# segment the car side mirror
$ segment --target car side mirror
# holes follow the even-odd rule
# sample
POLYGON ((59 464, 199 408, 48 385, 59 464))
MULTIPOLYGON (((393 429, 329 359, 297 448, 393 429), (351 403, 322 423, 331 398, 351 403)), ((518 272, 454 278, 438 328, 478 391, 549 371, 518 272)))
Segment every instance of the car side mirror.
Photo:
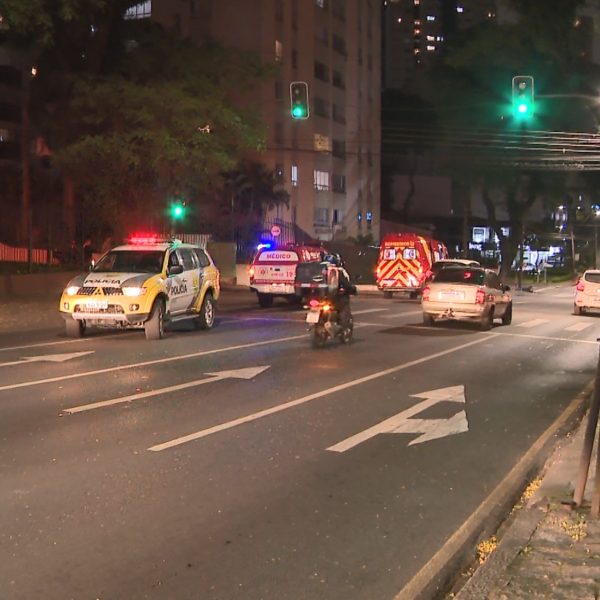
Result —
POLYGON ((174 265, 169 268, 168 274, 171 275, 175 275, 182 274, 183 272, 183 266, 181 265, 174 265))

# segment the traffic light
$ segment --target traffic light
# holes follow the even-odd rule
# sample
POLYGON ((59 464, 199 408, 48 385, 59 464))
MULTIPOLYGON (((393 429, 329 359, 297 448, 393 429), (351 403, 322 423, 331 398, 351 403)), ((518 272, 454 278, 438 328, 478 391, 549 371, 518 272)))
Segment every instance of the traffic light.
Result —
POLYGON ((290 109, 292 118, 299 120, 308 119, 309 115, 309 107, 308 84, 304 82, 297 81, 290 84, 290 97, 291 105, 290 109))
POLYGON ((532 117, 534 112, 534 80, 532 76, 515 76, 512 80, 512 89, 513 111, 514 116, 523 119, 528 119, 532 117))
POLYGON ((180 220, 185 217, 186 207, 186 202, 182 200, 177 200, 172 203, 170 207, 170 215, 173 220, 180 220))

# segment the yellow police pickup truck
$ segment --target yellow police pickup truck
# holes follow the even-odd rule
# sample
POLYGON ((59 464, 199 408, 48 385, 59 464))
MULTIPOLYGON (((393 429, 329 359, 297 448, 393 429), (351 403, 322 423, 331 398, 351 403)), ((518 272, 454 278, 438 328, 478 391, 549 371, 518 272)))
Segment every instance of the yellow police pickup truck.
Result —
POLYGON ((220 274, 208 252, 199 246, 183 243, 175 239, 163 240, 153 236, 137 236, 129 239, 126 245, 117 246, 102 256, 89 272, 76 277, 69 282, 60 299, 60 312, 65 321, 66 333, 68 337, 81 337, 88 327, 144 329, 147 340, 154 340, 163 338, 165 324, 190 318, 198 329, 210 329, 215 321, 216 305, 220 291, 220 274))

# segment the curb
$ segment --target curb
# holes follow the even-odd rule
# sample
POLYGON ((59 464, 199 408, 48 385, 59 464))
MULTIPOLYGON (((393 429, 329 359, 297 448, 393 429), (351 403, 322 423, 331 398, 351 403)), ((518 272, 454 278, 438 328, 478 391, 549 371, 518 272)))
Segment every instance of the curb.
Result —
POLYGON ((499 525, 497 533, 500 538, 498 545, 483 564, 478 566, 472 575, 452 597, 456 600, 481 600, 488 597, 492 591, 503 586, 509 579, 507 569, 524 547, 525 547, 548 513, 542 508, 548 504, 548 497, 538 493, 544 490, 543 480, 547 475, 553 464, 557 463, 557 457, 565 446, 563 436, 570 431, 581 429, 588 400, 593 392, 594 383, 593 379, 571 402, 565 410, 536 442, 536 444, 546 437, 547 439, 534 454, 531 458, 528 474, 534 475, 537 470, 542 478, 541 489, 520 507, 510 507, 514 512, 507 521, 499 525), (551 449, 548 456, 545 450, 550 445, 551 449), (560 435, 561 439, 555 439, 560 435))

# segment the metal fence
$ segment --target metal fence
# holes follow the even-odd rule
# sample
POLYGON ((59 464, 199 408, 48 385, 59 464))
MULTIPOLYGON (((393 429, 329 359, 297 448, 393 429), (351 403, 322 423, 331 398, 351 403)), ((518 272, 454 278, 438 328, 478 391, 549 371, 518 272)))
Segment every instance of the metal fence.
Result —
MULTIPOLYGON (((18 248, 9 246, 0 242, 0 262, 20 262, 25 263, 29 262, 28 252, 28 248, 18 248)), ((31 262, 39 264, 46 264, 49 262, 48 257, 48 249, 32 249, 31 254, 31 262)))

